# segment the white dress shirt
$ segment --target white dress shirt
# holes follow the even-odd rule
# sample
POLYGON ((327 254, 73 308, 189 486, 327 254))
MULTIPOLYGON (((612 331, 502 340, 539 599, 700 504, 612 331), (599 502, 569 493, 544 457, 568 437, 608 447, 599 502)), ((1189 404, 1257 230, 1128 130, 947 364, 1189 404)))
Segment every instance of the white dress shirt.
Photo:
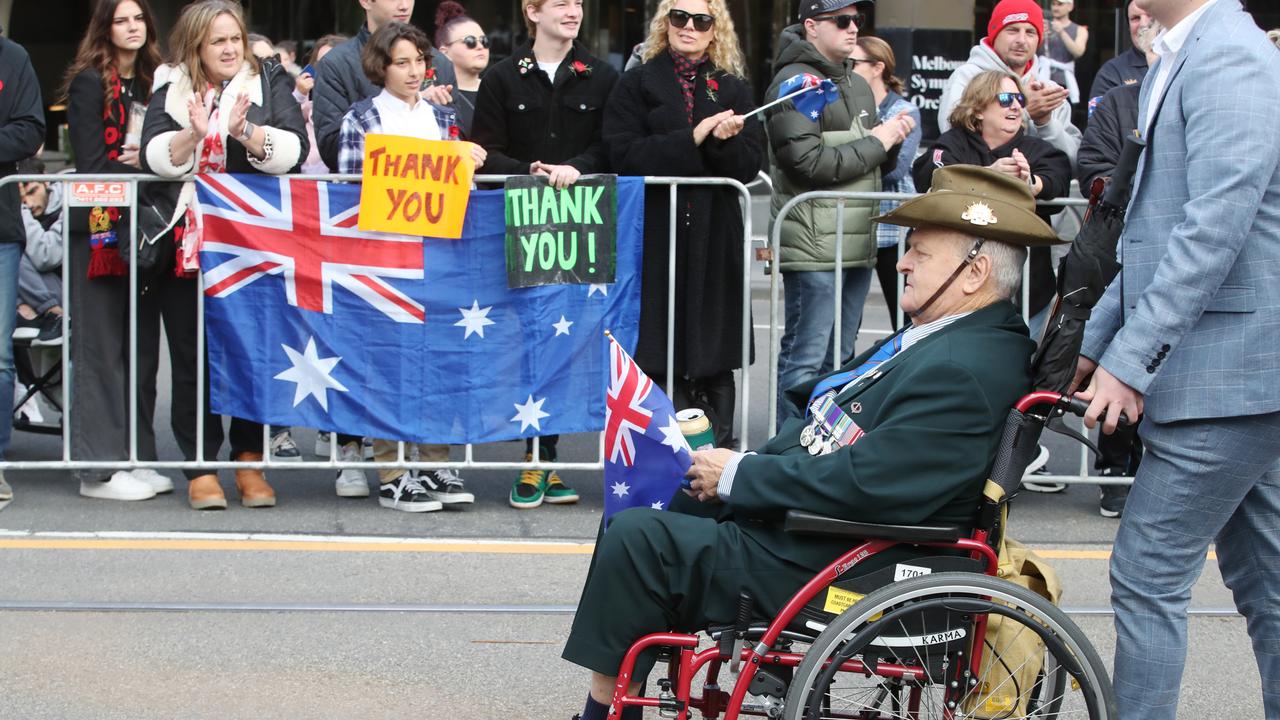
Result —
POLYGON ((378 112, 383 134, 410 137, 427 140, 442 140, 443 136, 436 120, 432 106, 421 98, 412 106, 396 97, 384 88, 381 93, 374 98, 373 103, 378 112))
POLYGON ((1171 28, 1164 29, 1153 41, 1153 50, 1159 57, 1159 66, 1151 86, 1146 109, 1144 139, 1150 131, 1150 125, 1166 88, 1175 58, 1187 40, 1197 21, 1217 0, 1211 0, 1185 17, 1171 28))

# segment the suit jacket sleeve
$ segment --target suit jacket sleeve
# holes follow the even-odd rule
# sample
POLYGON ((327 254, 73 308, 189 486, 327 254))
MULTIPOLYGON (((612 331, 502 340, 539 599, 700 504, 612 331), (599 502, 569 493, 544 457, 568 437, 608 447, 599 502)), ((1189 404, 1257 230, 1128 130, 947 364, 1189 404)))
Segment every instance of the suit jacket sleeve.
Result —
POLYGON ((1093 182, 1097 178, 1110 176, 1120 155, 1123 140, 1120 129, 1116 108, 1115 94, 1103 97, 1095 107, 1083 136, 1077 157, 1076 176, 1080 185, 1081 192, 1087 197, 1093 182))
POLYGON ((970 491, 973 479, 989 467, 990 428, 999 426, 983 388, 968 368, 948 360, 923 366, 898 381, 885 406, 893 408, 880 423, 855 444, 827 455, 811 456, 806 453, 749 455, 739 462, 729 503, 734 511, 745 516, 775 519, 793 508, 850 520, 897 524, 918 523, 932 516, 963 492, 970 491))
POLYGON ((72 81, 68 91, 67 115, 69 136, 76 162, 77 171, 83 173, 137 173, 138 168, 107 158, 104 140, 105 124, 103 118, 105 100, 101 76, 92 70, 79 73, 72 81))
POLYGON ((508 119, 502 100, 510 93, 506 86, 508 80, 504 72, 506 65, 506 61, 494 68, 481 84, 477 97, 472 132, 474 141, 486 149, 487 155, 485 162, 480 171, 486 174, 530 174, 530 162, 520 160, 507 154, 509 142, 508 119))
POLYGON ((0 47, 7 63, 21 63, 21 68, 11 83, 2 89, 12 97, 9 117, 0 119, 0 163, 13 163, 34 156, 44 140, 46 126, 39 83, 35 72, 25 51, 15 43, 6 41, 0 47))
POLYGON ((1174 353, 1184 335, 1198 321, 1232 269, 1254 223, 1260 201, 1280 162, 1280 147, 1274 136, 1275 119, 1280 116, 1280 93, 1273 92, 1277 84, 1262 61, 1243 62, 1232 52, 1203 52, 1183 66, 1182 108, 1166 107, 1161 114, 1180 114, 1185 120, 1186 147, 1185 172, 1174 178, 1148 176, 1146 182, 1186 182, 1189 200, 1182 208, 1184 219, 1172 229, 1166 251, 1151 280, 1103 356, 1099 364, 1135 390, 1144 393, 1158 374, 1147 370, 1149 357, 1167 344, 1174 353), (1249 102, 1230 101, 1225 94, 1245 90, 1249 102))

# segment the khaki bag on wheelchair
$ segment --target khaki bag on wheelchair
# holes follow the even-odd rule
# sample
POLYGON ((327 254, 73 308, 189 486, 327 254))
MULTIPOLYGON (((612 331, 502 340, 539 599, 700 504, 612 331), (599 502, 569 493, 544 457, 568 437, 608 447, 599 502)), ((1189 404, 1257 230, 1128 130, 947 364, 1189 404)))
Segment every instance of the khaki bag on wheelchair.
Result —
MULTIPOLYGON (((1010 622, 1002 616, 990 615, 988 619, 984 649, 978 677, 982 680, 964 702, 967 716, 987 720, 1026 716, 1031 694, 1043 665, 1044 645, 1039 636, 1028 632, 1020 623, 1010 622), (1014 665, 1009 659, 1027 659, 1014 665)), ((1061 594, 1061 585, 1056 572, 1046 561, 1029 548, 1003 535, 998 553, 998 576, 1026 588, 1057 604, 1061 594)), ((987 488, 988 498, 993 492, 1003 495, 998 486, 989 482, 987 488)), ((1000 527, 1006 528, 1007 507, 1001 512, 1000 527)), ((990 498, 998 503, 1000 497, 990 498)))

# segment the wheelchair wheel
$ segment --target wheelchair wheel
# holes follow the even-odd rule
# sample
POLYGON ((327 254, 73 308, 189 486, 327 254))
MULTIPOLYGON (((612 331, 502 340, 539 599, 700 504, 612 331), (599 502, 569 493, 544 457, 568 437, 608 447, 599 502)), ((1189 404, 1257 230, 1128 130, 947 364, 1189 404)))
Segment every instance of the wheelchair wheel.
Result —
POLYGON ((783 716, 789 720, 933 718, 1015 719, 1020 718, 1116 718, 1115 702, 1106 668, 1081 630, 1058 607, 1021 586, 988 576, 966 573, 937 573, 893 583, 868 595, 839 615, 813 642, 796 671, 787 695, 783 716), (981 623, 986 623, 981 647, 974 647, 981 623), (981 650, 980 662, 974 663, 974 652, 981 650))

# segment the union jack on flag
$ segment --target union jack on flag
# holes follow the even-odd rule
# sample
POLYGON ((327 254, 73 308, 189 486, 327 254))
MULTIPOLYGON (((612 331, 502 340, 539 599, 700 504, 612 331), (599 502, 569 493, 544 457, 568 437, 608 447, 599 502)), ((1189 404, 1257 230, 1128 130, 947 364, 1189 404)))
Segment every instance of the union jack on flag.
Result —
POLYGON ((266 275, 283 275, 287 303, 301 309, 332 315, 334 286, 344 289, 399 323, 424 323, 424 306, 386 280, 391 279, 423 280, 424 276, 423 240, 419 237, 367 232, 358 230, 358 195, 331 193, 329 183, 294 178, 217 174, 196 177, 204 252, 230 257, 217 263, 201 264, 207 296, 225 298, 266 275))
POLYGON ((606 524, 613 513, 632 507, 647 507, 664 510, 692 462, 689 446, 680 430, 671 400, 643 371, 615 339, 609 336, 609 384, 606 392, 605 441, 607 457, 604 478, 606 524))

